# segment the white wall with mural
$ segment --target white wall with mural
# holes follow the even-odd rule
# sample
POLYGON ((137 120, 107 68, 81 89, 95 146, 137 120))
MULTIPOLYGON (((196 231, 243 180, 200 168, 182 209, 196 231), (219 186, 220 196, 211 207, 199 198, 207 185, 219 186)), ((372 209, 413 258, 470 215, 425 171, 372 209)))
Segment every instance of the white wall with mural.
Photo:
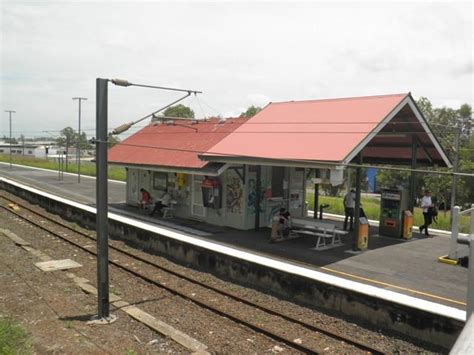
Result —
MULTIPOLYGON (((209 178, 220 186, 220 196, 213 196, 220 199, 220 208, 204 207, 202 185, 205 180, 204 176, 154 171, 143 169, 127 168, 127 204, 136 205, 140 197, 139 188, 144 188, 149 191, 154 200, 160 198, 166 188, 177 203, 175 213, 177 217, 197 219, 215 225, 232 227, 238 229, 254 229, 255 221, 257 193, 257 166, 234 166, 229 168, 220 176, 216 178, 209 178)), ((305 169, 285 168, 277 167, 261 166, 261 186, 260 190, 261 202, 259 207, 260 215, 260 227, 271 226, 273 216, 278 213, 281 207, 288 208, 292 216, 302 216, 304 211, 305 197, 305 169)))

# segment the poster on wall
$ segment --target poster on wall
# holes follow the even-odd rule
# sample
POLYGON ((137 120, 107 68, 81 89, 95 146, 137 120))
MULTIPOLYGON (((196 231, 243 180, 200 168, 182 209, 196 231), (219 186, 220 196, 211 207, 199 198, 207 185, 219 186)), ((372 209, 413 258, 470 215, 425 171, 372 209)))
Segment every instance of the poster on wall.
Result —
POLYGON ((302 195, 300 190, 292 190, 290 193, 290 208, 294 209, 301 208, 302 206, 302 195))
POLYGON ((229 213, 241 214, 243 210, 243 192, 244 194, 241 178, 234 172, 229 171, 227 176, 226 195, 226 208, 229 213))

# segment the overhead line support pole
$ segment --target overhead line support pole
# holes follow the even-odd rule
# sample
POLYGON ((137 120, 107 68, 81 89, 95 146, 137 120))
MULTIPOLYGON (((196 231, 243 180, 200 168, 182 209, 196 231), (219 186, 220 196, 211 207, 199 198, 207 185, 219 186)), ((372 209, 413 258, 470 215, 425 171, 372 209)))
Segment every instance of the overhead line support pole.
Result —
MULTIPOLYGON (((458 119, 456 122, 455 134, 454 139, 454 146, 455 152, 453 164, 453 173, 457 173, 459 162, 459 155, 460 139, 461 127, 458 119)), ((457 175, 453 174, 452 179, 451 192, 450 211, 452 212, 456 203, 457 183, 457 175)), ((452 213, 450 215, 450 224, 452 225, 453 220, 452 217, 452 213)))
POLYGON ((80 169, 81 167, 81 146, 80 148, 81 142, 81 104, 82 100, 87 100, 87 98, 81 97, 74 97, 73 100, 77 100, 79 101, 79 105, 78 110, 79 110, 78 115, 78 138, 76 150, 77 165, 78 177, 78 183, 80 183, 81 173, 80 169))
POLYGON ((256 191, 255 210, 255 225, 254 227, 256 231, 258 231, 260 227, 260 214, 261 194, 260 196, 261 190, 261 166, 257 164, 256 177, 256 182, 255 187, 256 191))
MULTIPOLYGON (((354 213, 354 225, 353 250, 358 250, 357 244, 359 235, 360 218, 361 198, 361 167, 359 166, 356 169, 356 182, 355 180, 356 188, 355 204, 354 213)), ((362 155, 357 156, 358 165, 362 164, 362 155)))
POLYGON ((16 111, 12 110, 6 110, 4 111, 9 113, 9 137, 10 135, 9 142, 9 152, 10 157, 9 161, 10 163, 9 168, 12 169, 12 120, 11 122, 12 117, 12 113, 16 113, 16 111))
MULTIPOLYGON (((410 178, 410 197, 409 208, 413 214, 414 211, 416 195, 416 172, 412 170, 410 178)), ((417 140, 415 135, 413 135, 412 138, 412 153, 411 151, 412 157, 411 168, 416 170, 417 160, 417 140)))
POLYGON ((97 240, 97 278, 98 300, 98 319, 105 319, 109 317, 109 288, 108 265, 108 197, 107 160, 107 142, 108 136, 107 132, 108 110, 108 80, 99 78, 96 81, 96 169, 97 173, 96 182, 96 193, 97 205, 96 218, 97 240))

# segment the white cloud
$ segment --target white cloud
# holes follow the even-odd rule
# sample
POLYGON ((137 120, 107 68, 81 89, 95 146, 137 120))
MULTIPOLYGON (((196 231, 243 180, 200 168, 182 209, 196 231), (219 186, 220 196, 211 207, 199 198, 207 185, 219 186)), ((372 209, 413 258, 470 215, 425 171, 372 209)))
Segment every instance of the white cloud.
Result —
MULTIPOLYGON (((126 2, 49 2, 30 3, 2 2, 1 109, 15 109, 14 130, 25 132, 60 129, 68 125, 76 126, 77 104, 71 98, 77 95, 90 98, 83 106, 83 128, 95 127, 95 77, 121 77, 137 82, 202 90, 204 94, 199 99, 191 98, 182 103, 190 105, 198 116, 221 115, 237 115, 252 104, 261 106, 271 101, 381 94, 412 91, 415 96, 428 96, 436 106, 473 102, 472 81, 472 5, 467 3, 436 3, 430 2, 402 3, 266 3, 126 2)), ((120 88, 111 86, 109 92, 109 119, 111 127, 142 116, 175 99, 179 94, 135 88, 120 88)), ((1 120, 0 135, 8 129, 6 113, 1 120)))

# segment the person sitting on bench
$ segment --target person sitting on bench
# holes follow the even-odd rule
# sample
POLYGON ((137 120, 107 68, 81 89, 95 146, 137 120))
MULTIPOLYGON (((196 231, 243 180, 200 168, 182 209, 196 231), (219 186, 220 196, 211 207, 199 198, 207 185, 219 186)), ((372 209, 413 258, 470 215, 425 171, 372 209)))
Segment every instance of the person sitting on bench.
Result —
POLYGON ((141 197, 139 203, 139 207, 140 209, 144 209, 145 207, 151 203, 151 196, 149 192, 143 188, 140 189, 141 197))
POLYGON ((284 236, 288 236, 289 234, 290 229, 291 225, 291 217, 289 212, 284 208, 280 208, 279 217, 279 229, 282 235, 284 236))
POLYGON ((163 208, 166 208, 170 206, 171 197, 169 193, 167 188, 164 192, 164 193, 160 200, 157 201, 154 207, 154 208, 150 214, 150 216, 153 216, 155 212, 157 212, 158 211, 161 215, 162 213, 163 208))

